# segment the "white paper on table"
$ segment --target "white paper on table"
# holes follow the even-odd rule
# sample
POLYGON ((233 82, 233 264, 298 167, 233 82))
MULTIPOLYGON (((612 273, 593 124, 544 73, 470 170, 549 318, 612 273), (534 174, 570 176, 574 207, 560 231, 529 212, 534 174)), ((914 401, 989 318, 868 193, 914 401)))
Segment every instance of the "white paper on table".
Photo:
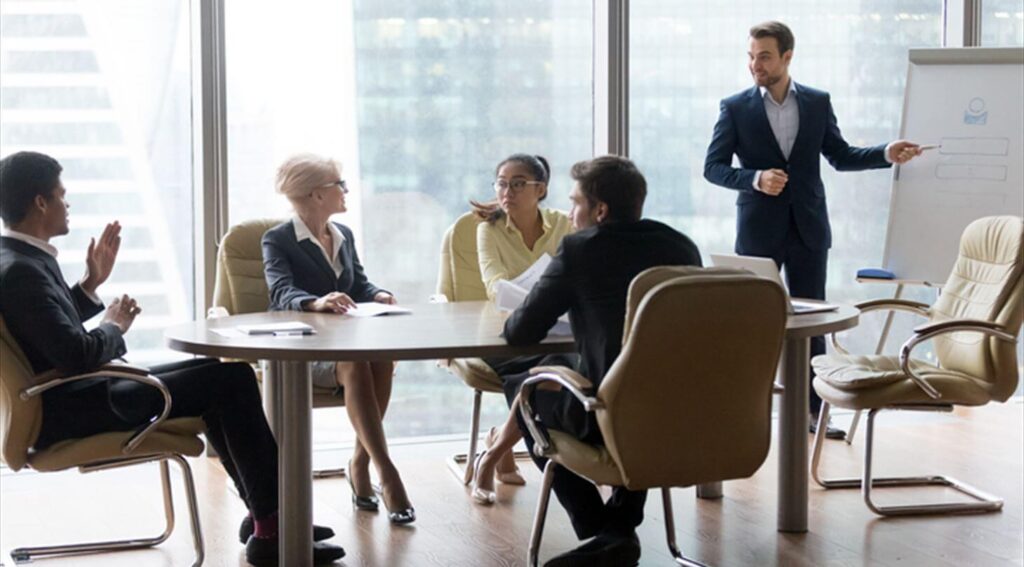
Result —
POLYGON ((228 328, 216 328, 208 329, 212 332, 226 338, 237 338, 249 336, 236 328, 228 328))
POLYGON ((316 333, 315 329, 308 324, 298 321, 283 321, 273 323, 254 325, 240 325, 236 327, 238 331, 246 335, 263 335, 290 334, 307 335, 316 333))
POLYGON ((410 309, 393 305, 374 302, 366 302, 364 303, 356 303, 356 308, 346 312, 346 315, 354 317, 370 317, 386 315, 409 314, 413 312, 410 309))
MULTIPOLYGON (((511 281, 505 280, 498 280, 495 301, 496 307, 501 311, 513 311, 519 307, 524 301, 529 291, 511 281)), ((571 336, 572 332, 568 317, 568 312, 559 317, 556 323, 549 332, 549 335, 562 336, 571 336)))
POLYGON ((535 263, 517 277, 511 280, 511 283, 527 291, 533 288, 552 260, 552 258, 545 252, 535 263))

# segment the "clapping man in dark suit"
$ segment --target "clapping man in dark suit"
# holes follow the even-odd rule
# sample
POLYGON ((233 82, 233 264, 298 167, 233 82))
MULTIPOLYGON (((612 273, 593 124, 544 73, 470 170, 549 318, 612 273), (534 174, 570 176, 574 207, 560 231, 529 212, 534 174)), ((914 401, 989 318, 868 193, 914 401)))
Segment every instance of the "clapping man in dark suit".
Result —
MULTIPOLYGON (((115 299, 105 309, 95 290, 110 277, 119 251, 121 226, 116 222, 107 225, 99 239, 91 241, 87 251, 85 277, 69 288, 56 261, 57 249, 48 241, 69 232, 68 203, 60 175, 62 168, 54 158, 34 152, 18 152, 0 160, 0 215, 5 227, 0 242, 0 314, 37 375, 51 370, 68 375, 90 371, 126 354, 124 338, 142 308, 128 294, 115 299), (102 312, 102 320, 96 328, 87 332, 82 323, 102 312)), ((246 363, 222 363, 215 359, 194 359, 150 368, 150 373, 161 379, 172 393, 170 418, 201 416, 207 426, 206 437, 215 448, 250 512, 240 527, 240 537, 246 544, 246 560, 257 565, 278 565, 277 513, 278 507, 277 446, 264 416, 253 370, 246 363)), ((134 381, 94 378, 61 385, 42 393, 42 423, 34 448, 43 449, 61 441, 111 431, 131 431, 161 412, 164 402, 158 390, 134 381)), ((341 547, 315 542, 314 559, 319 563, 332 561, 345 555, 341 547)), ((329 528, 316 527, 314 537, 322 540, 334 534, 329 528)))
MULTIPOLYGON (((580 360, 579 372, 597 387, 621 351, 627 292, 631 282, 642 270, 661 265, 702 265, 697 247, 689 238, 659 221, 641 219, 647 181, 630 160, 613 155, 576 163, 571 172, 575 182, 570 215, 577 232, 565 237, 557 254, 521 306, 507 320, 503 332, 509 345, 523 345, 541 342, 562 314, 568 313, 580 360)), ((550 566, 610 566, 635 565, 641 554, 635 528, 642 522, 646 491, 631 491, 618 486, 606 504, 594 484, 559 466, 554 473, 553 490, 567 511, 578 538, 593 540, 546 563, 550 566)), ((535 391, 532 407, 547 428, 564 431, 592 444, 601 444, 603 439, 595 418, 567 391, 535 391)), ((520 427, 532 454, 532 439, 520 420, 514 403, 511 418, 490 450, 501 451, 510 447, 519 436, 505 435, 505 429, 520 427)), ((547 459, 535 458, 542 471, 547 459)))
MULTIPOLYGON (((820 169, 820 154, 839 171, 863 170, 905 163, 923 151, 917 144, 902 140, 867 148, 851 147, 841 135, 828 93, 793 82, 788 73, 795 40, 789 28, 781 22, 766 22, 750 28, 749 68, 756 86, 721 100, 720 113, 706 157, 704 177, 712 183, 737 191, 737 234, 735 249, 737 254, 772 258, 780 268, 784 265, 789 293, 794 297, 824 300, 828 253, 831 243, 831 232, 820 169), (740 168, 732 167, 733 155, 738 156, 740 168)), ((822 399, 810 388, 811 429, 813 433, 822 399)), ((824 337, 814 337, 811 347, 811 357, 825 353, 824 337)), ((828 438, 844 438, 844 431, 829 427, 828 438)))

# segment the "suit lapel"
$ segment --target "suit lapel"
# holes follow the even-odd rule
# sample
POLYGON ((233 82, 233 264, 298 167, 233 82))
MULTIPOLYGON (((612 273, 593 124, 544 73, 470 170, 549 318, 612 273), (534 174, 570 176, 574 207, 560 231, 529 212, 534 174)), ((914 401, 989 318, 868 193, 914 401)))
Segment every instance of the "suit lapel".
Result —
POLYGON ((795 93, 794 93, 798 107, 799 124, 797 133, 790 155, 791 160, 796 155, 800 147, 806 140, 810 122, 809 106, 809 101, 805 100, 806 97, 800 84, 794 82, 795 93))
POLYGON ((758 132, 758 137, 769 140, 769 145, 777 158, 783 162, 787 161, 771 128, 764 106, 764 101, 759 88, 755 85, 751 92, 749 109, 754 123, 754 127, 758 132))
POLYGON ((299 245, 311 259, 318 268, 328 276, 333 281, 336 277, 333 268, 328 264, 324 255, 320 247, 311 240, 306 239, 298 243, 299 245))

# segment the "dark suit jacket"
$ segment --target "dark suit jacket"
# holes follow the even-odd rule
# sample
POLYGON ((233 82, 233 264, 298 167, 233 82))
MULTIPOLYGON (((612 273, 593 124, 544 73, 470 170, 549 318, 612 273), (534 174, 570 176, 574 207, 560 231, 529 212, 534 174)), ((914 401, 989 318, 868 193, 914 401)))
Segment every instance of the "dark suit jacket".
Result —
POLYGON ((271 310, 302 310, 302 303, 333 292, 343 292, 357 302, 370 302, 378 292, 385 291, 369 282, 357 255, 351 230, 340 223, 334 223, 340 230, 345 239, 338 252, 343 268, 341 276, 337 277, 318 246, 310 240, 298 241, 292 220, 277 226, 266 232, 262 240, 265 275, 269 290, 271 310))
POLYGON ((115 325, 107 323, 87 332, 82 323, 101 312, 104 305, 93 303, 77 284, 69 289, 55 258, 33 246, 12 238, 0 237, 0 311, 9 329, 28 359, 35 374, 54 369, 67 373, 79 373, 91 370, 125 354, 126 348, 121 332, 115 325))
POLYGON ((708 181, 737 191, 737 238, 735 248, 738 254, 773 257, 784 245, 791 216, 804 244, 815 251, 831 247, 831 234, 823 183, 821 179, 819 154, 824 155, 836 170, 845 171, 888 167, 883 145, 867 148, 852 147, 842 138, 828 93, 795 83, 795 93, 799 111, 799 130, 788 160, 784 156, 770 127, 761 93, 756 86, 720 101, 720 113, 706 157, 704 175, 708 181), (788 183, 780 195, 773 197, 756 191, 752 184, 756 170, 781 169, 788 173, 788 183), (734 153, 739 159, 740 168, 731 167, 734 153))
MULTIPOLYGON (((589 228, 563 238, 559 251, 523 303, 505 323, 504 332, 507 342, 512 345, 532 344, 541 341, 560 316, 568 311, 576 345, 581 357, 579 372, 598 386, 621 350, 628 286, 635 276, 648 268, 663 265, 702 265, 698 248, 688 237, 657 221, 642 220, 635 222, 615 222, 589 228)), ((593 420, 587 420, 571 431, 582 439, 592 438, 597 429, 593 420)), ((576 414, 575 421, 581 418, 577 411, 562 415, 576 414)))

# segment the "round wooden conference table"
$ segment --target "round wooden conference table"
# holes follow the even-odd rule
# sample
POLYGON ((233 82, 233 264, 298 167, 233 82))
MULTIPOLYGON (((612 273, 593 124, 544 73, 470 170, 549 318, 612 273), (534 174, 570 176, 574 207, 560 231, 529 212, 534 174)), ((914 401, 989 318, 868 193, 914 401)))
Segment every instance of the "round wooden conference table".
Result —
MULTIPOLYGON (((311 385, 310 362, 322 360, 352 361, 441 359, 479 357, 506 357, 575 351, 572 337, 550 337, 536 345, 511 347, 500 336, 505 317, 488 301, 402 305, 413 313, 364 318, 302 312, 263 312, 198 321, 169 328, 165 333, 167 344, 172 349, 197 355, 265 361, 264 394, 268 399, 268 419, 279 444, 281 563, 289 565, 312 565, 312 526, 311 385), (251 336, 234 331, 238 326, 290 322, 304 322, 316 329, 316 334, 301 336, 251 336)), ((807 530, 808 460, 808 362, 810 337, 850 328, 857 325, 859 310, 843 305, 837 311, 789 317, 785 345, 781 364, 784 390, 780 406, 779 495, 779 531, 792 532, 807 530)))

